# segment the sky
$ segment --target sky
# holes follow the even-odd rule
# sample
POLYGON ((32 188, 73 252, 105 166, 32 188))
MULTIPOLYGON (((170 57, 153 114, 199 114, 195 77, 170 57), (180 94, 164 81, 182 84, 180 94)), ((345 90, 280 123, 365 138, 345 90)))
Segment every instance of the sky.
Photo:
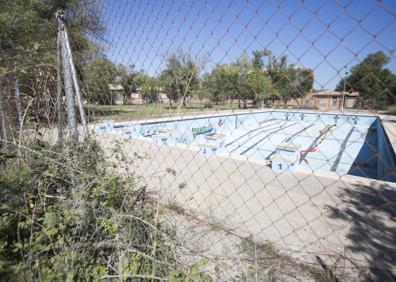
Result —
POLYGON ((289 63, 313 69, 315 73, 314 89, 333 89, 346 72, 363 59, 367 54, 381 50, 390 58, 390 63, 386 66, 396 73, 396 1, 392 0, 375 1, 371 0, 333 1, 319 0, 287 0, 283 1, 259 0, 244 1, 207 0, 102 0, 102 18, 106 31, 104 39, 105 53, 112 61, 128 66, 133 64, 137 70, 142 70, 151 75, 158 75, 165 67, 167 57, 173 53, 189 54, 198 61, 204 61, 204 71, 210 71, 216 64, 233 62, 245 54, 251 57, 253 50, 271 50, 276 56, 287 55, 289 63))

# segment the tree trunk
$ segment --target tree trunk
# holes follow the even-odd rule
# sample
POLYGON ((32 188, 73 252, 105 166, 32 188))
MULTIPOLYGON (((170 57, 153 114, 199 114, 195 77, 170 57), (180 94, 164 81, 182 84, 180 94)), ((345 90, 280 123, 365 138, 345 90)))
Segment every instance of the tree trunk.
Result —
POLYGON ((247 109, 246 100, 246 98, 243 98, 244 109, 247 109))
POLYGON ((238 109, 242 108, 241 107, 240 98, 238 96, 238 109))
POLYGON ((169 99, 169 103, 171 111, 172 109, 172 102, 170 98, 169 99))

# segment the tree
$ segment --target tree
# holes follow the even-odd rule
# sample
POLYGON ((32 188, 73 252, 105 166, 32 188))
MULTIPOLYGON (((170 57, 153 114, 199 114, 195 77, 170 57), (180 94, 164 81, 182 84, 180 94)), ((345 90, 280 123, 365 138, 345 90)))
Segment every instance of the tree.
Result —
POLYGON ((252 64, 254 69, 258 70, 263 70, 264 65, 263 58, 266 57, 271 54, 271 52, 266 50, 255 50, 251 53, 253 54, 252 64))
POLYGON ((195 92, 196 97, 199 99, 201 107, 202 108, 203 101, 205 98, 207 103, 209 100, 213 100, 211 95, 212 93, 210 88, 211 86, 210 74, 206 73, 207 74, 204 74, 195 92))
POLYGON ((132 92, 136 92, 139 87, 138 82, 136 78, 140 74, 139 72, 135 70, 135 65, 131 65, 125 72, 121 77, 121 83, 123 87, 124 105, 126 102, 127 98, 132 92))
POLYGON ((172 100, 175 100, 178 96, 179 98, 180 88, 179 82, 180 80, 179 73, 178 68, 179 70, 179 62, 174 58, 169 58, 168 61, 167 69, 163 70, 159 78, 160 82, 160 84, 164 90, 168 98, 170 107, 172 110, 172 100))
POLYGON ((143 98, 147 101, 151 102, 155 102, 157 99, 158 87, 157 83, 158 84, 156 79, 145 74, 139 74, 136 78, 137 84, 142 94, 143 98))
POLYGON ((305 97, 308 91, 312 90, 314 79, 314 75, 313 70, 309 69, 301 68, 289 67, 288 70, 288 76, 290 84, 290 97, 293 99, 299 104, 299 99, 305 97))
POLYGON ((227 64, 217 65, 210 74, 204 78, 209 98, 216 103, 223 100, 229 99, 238 99, 238 107, 241 108, 241 99, 246 109, 246 99, 253 99, 256 101, 259 99, 263 100, 265 95, 272 95, 272 91, 271 82, 266 74, 263 73, 261 62, 260 64, 262 54, 256 53, 256 56, 251 63, 246 55, 243 56, 233 63, 227 64))
POLYGON ((261 101, 265 104, 268 99, 272 98, 274 94, 274 90, 270 78, 260 69, 254 69, 247 75, 246 82, 247 88, 252 94, 253 92, 255 102, 257 103, 257 101, 261 101))
POLYGON ((183 56, 182 59, 181 80, 181 84, 182 90, 181 88, 182 100, 182 106, 184 107, 186 106, 185 102, 185 98, 193 96, 199 87, 200 80, 199 79, 200 66, 199 66, 198 62, 194 61, 190 56, 183 56))
POLYGON ((226 99, 233 99, 234 97, 238 97, 238 73, 237 68, 231 65, 223 64, 225 65, 217 65, 213 71, 208 75, 204 79, 204 84, 206 88, 208 93, 207 97, 217 104, 219 102, 226 99))
POLYGON ((387 106, 396 104, 396 76, 388 69, 383 67, 391 60, 381 51, 368 55, 363 61, 352 68, 350 75, 340 81, 336 88, 337 91, 344 91, 344 84, 345 86, 345 91, 350 92, 355 91, 359 92, 361 98, 365 100, 372 108, 383 108, 387 106))
POLYGON ((246 101, 248 99, 254 99, 254 93, 249 88, 247 84, 247 79, 250 73, 253 71, 251 62, 246 54, 245 54, 240 58, 237 61, 231 65, 234 68, 238 75, 237 77, 237 81, 234 86, 237 92, 238 96, 238 106, 240 109, 240 100, 242 99, 244 104, 244 108, 247 108, 246 101))
POLYGON ((177 55, 173 54, 167 58, 167 62, 166 69, 162 71, 160 78, 161 84, 164 88, 170 102, 170 106, 172 109, 172 100, 182 98, 182 105, 185 106, 185 97, 193 94, 195 90, 197 90, 199 86, 199 73, 200 69, 198 63, 193 60, 190 56, 182 54, 177 55))
POLYGON ((120 78, 120 69, 113 62, 106 58, 103 57, 92 60, 86 65, 83 68, 84 89, 87 94, 87 99, 91 102, 102 104, 110 104, 112 101, 109 85, 117 82, 120 78))
POLYGON ((266 68, 266 72, 271 79, 274 89, 273 93, 281 99, 286 106, 288 99, 295 99, 298 104, 298 99, 303 97, 312 89, 314 80, 314 73, 311 69, 297 67, 292 64, 287 64, 287 57, 288 56, 284 55, 278 58, 273 55, 271 51, 266 51, 262 53, 268 57, 268 62, 266 68))
POLYGON ((210 90, 212 94, 211 97, 216 103, 221 100, 238 98, 238 107, 241 108, 241 100, 243 100, 245 109, 246 107, 246 100, 249 99, 254 98, 254 93, 247 87, 246 80, 249 74, 252 70, 252 64, 248 59, 246 55, 244 55, 232 64, 217 65, 210 75, 209 80, 210 90))
POLYGON ((50 113, 55 113, 51 109, 54 105, 53 100, 57 92, 52 90, 56 88, 56 49, 57 23, 54 17, 55 12, 60 9, 65 10, 67 28, 78 73, 81 77, 82 66, 96 54, 99 49, 92 39, 101 35, 104 30, 100 22, 100 11, 94 0, 75 0, 53 1, 31 0, 2 0, 0 4, 0 73, 11 74, 6 76, 2 84, 11 89, 17 78, 22 92, 35 100, 33 106, 37 110, 33 120, 47 120, 52 118, 50 113))

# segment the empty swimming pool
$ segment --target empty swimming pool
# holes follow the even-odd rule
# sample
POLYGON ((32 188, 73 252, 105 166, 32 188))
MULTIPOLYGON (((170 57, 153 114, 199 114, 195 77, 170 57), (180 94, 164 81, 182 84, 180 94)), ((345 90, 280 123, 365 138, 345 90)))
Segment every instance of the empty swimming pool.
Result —
POLYGON ((303 112, 262 111, 258 112, 188 118, 182 119, 154 121, 139 123, 130 123, 114 124, 110 121, 105 122, 98 127, 96 131, 117 132, 125 138, 140 138, 147 139, 159 145, 166 144, 170 145, 181 143, 197 149, 206 156, 214 155, 231 156, 242 155, 251 160, 265 160, 276 172, 293 171, 303 168, 336 172, 341 175, 349 174, 388 181, 396 182, 396 158, 385 132, 378 117, 374 116, 334 114, 303 112))

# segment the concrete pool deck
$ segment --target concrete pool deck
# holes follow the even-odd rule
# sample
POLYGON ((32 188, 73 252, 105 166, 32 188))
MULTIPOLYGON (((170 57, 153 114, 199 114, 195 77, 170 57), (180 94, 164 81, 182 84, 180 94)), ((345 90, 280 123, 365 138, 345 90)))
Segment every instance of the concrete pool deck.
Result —
POLYGON ((334 172, 310 171, 291 173, 275 173, 259 161, 251 162, 244 158, 232 158, 217 156, 206 157, 194 150, 187 150, 180 145, 156 145, 145 140, 133 139, 124 140, 115 134, 101 133, 96 137, 111 157, 110 149, 119 143, 123 152, 135 162, 128 167, 137 175, 145 179, 148 191, 155 193, 164 202, 173 202, 188 210, 220 222, 242 236, 252 235, 258 241, 264 240, 272 242, 281 250, 304 261, 313 262, 316 254, 324 259, 328 264, 346 267, 356 264, 363 268, 375 269, 373 276, 379 278, 396 277, 394 258, 396 251, 395 229, 396 204, 396 184, 348 175, 341 176, 334 172), (145 156, 137 159, 135 154, 145 156), (169 169, 173 169, 175 173, 169 173, 169 169))

